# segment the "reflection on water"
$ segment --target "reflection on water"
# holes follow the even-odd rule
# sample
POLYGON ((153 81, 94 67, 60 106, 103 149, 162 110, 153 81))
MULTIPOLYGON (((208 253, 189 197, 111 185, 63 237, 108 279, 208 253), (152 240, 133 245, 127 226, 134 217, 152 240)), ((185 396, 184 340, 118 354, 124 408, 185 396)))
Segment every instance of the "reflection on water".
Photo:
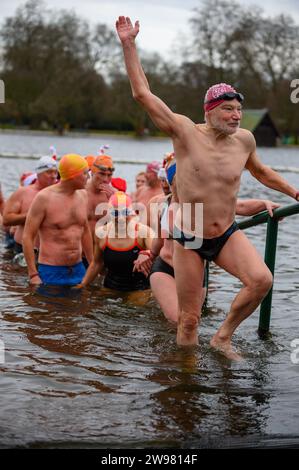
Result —
MULTIPOLYGON (((183 448, 244 446, 298 444, 298 388, 299 366, 290 362, 291 341, 299 335, 299 318, 298 311, 299 287, 297 241, 299 229, 298 217, 292 217, 280 223, 272 321, 272 340, 260 341, 256 335, 258 311, 241 326, 235 338, 235 345, 244 353, 245 361, 237 364, 231 363, 210 349, 209 340, 224 318, 240 283, 216 267, 211 267, 209 306, 201 324, 199 346, 189 350, 177 347, 175 341, 175 328, 165 320, 152 298, 143 306, 124 296, 106 294, 97 285, 83 291, 44 289, 35 292, 29 289, 24 269, 11 263, 11 257, 0 242, 0 337, 5 343, 5 363, 0 365, 1 396, 0 446, 65 446, 128 447, 170 447, 183 448)), ((291 202, 287 197, 272 193, 251 180, 246 172, 243 177, 242 196, 272 198, 283 203, 291 202)), ((258 227, 247 232, 260 251, 264 249, 265 227, 258 227)), ((290 174, 287 179, 298 186, 294 175, 290 174)))
MULTIPOLYGON (((200 347, 189 350, 177 347, 175 343, 175 328, 164 320, 153 300, 143 307, 125 303, 124 298, 116 296, 108 298, 102 295, 97 285, 85 291, 48 289, 34 292, 27 286, 24 271, 12 269, 7 254, 1 265, 1 334, 6 346, 6 362, 1 367, 1 445, 71 445, 79 446, 92 445, 103 447, 212 447, 224 445, 223 438, 253 439, 258 440, 258 436, 276 434, 275 428, 268 430, 267 425, 271 411, 271 401, 277 400, 279 389, 275 383, 285 367, 285 351, 280 339, 268 343, 262 342, 255 336, 256 320, 250 320, 242 333, 238 335, 236 342, 245 352, 246 362, 234 365, 209 349, 209 339, 226 312, 215 305, 213 298, 219 288, 220 277, 212 270, 211 306, 202 322, 200 347)), ((283 401, 279 410, 280 417, 288 412, 283 401)), ((287 434, 295 431, 284 429, 287 434)), ((294 417, 289 414, 289 422, 294 417)))

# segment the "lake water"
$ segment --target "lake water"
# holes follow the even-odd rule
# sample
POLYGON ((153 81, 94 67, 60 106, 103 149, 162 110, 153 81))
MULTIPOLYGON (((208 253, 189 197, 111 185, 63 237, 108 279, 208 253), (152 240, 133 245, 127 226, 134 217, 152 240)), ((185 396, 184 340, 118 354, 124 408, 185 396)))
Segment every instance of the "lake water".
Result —
MULTIPOLYGON (((209 306, 199 329, 200 347, 188 351, 177 347, 175 340, 175 328, 167 322, 153 300, 145 307, 128 304, 125 297, 104 297, 97 284, 83 292, 60 294, 54 291, 34 293, 29 289, 25 270, 12 264, 11 258, 0 241, 0 339, 5 347, 5 362, 0 365, 0 447, 45 447, 154 448, 254 447, 297 446, 299 441, 299 349, 299 261, 298 246, 299 216, 291 216, 280 223, 271 323, 272 339, 263 342, 256 334, 259 311, 255 312, 236 332, 234 343, 243 353, 245 362, 231 363, 209 349, 209 340, 227 314, 231 301, 240 287, 238 281, 212 265, 210 275, 209 306), (298 337, 297 347, 290 343, 298 337)), ((85 154, 94 153, 105 143, 110 143, 110 153, 117 160, 159 160, 172 147, 168 139, 142 140, 115 137, 85 138, 14 135, 1 133, 0 138, 0 152, 46 154, 50 145, 55 145, 59 154, 74 152, 85 154)), ((34 160, 1 158, 1 184, 6 195, 15 190, 20 172, 34 168, 34 160)), ((270 198, 284 205, 294 203, 290 198, 265 188, 244 171, 239 197, 270 198)), ((258 149, 262 160, 268 164, 299 167, 299 151, 294 149, 258 149)), ((126 177, 132 190, 135 174, 142 169, 142 165, 118 163, 115 175, 126 177)), ((262 254, 264 249, 265 227, 260 226, 245 231, 262 254)), ((299 188, 299 174, 285 171, 284 178, 299 188)))

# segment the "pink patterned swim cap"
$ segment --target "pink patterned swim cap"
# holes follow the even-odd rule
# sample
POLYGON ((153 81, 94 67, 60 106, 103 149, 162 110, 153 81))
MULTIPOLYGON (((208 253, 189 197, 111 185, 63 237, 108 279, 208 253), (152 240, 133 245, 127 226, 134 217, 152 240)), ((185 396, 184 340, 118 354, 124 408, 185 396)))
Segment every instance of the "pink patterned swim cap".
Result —
POLYGON ((158 174, 159 170, 161 167, 162 166, 160 162, 156 161, 152 161, 152 162, 148 164, 146 168, 146 172, 153 172, 157 174, 158 174))
POLYGON ((242 102, 244 98, 241 94, 236 91, 232 86, 225 83, 220 83, 214 85, 207 90, 204 101, 204 110, 209 111, 225 101, 236 98, 240 102, 242 102))

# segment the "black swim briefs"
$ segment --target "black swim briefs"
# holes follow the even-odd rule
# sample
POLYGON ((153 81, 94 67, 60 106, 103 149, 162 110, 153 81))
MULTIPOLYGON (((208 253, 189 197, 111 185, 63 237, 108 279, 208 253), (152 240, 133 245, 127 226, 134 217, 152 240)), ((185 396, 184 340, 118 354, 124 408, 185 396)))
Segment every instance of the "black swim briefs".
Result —
MULTIPOLYGON (((218 255, 229 238, 235 231, 239 230, 238 224, 234 221, 233 223, 221 236, 210 239, 203 239, 200 248, 195 248, 189 247, 194 251, 199 254, 202 258, 209 261, 213 261, 218 255)), ((183 246, 187 244, 191 244, 196 240, 195 236, 187 238, 184 233, 174 225, 173 238, 175 240, 183 246)))

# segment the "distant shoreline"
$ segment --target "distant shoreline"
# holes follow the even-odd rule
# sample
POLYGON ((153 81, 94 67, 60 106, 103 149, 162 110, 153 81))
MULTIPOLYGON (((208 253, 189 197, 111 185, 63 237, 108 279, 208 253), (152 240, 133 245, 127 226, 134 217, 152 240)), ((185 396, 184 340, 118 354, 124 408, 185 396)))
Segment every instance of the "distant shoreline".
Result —
POLYGON ((154 140, 162 140, 169 139, 169 137, 165 135, 150 136, 152 135, 137 136, 134 132, 130 131, 125 131, 121 132, 105 130, 101 131, 97 131, 93 130, 89 131, 76 130, 72 131, 65 131, 62 135, 55 131, 41 130, 35 130, 19 128, 12 129, 0 128, 0 134, 18 134, 40 136, 55 136, 55 138, 68 137, 77 137, 84 138, 93 137, 93 138, 97 137, 101 138, 105 137, 109 138, 114 137, 126 139, 147 140, 147 139, 154 140))
MULTIPOLYGON (((138 136, 132 131, 124 131, 94 130, 86 131, 82 130, 66 131, 62 134, 60 134, 56 131, 32 129, 16 128, 12 129, 8 128, 0 128, 0 134, 20 135, 45 136, 49 136, 57 138, 69 137, 74 138, 97 138, 101 139, 105 138, 110 139, 115 137, 119 139, 128 140, 128 139, 141 140, 163 141, 171 138, 167 135, 159 134, 154 136, 150 135, 138 136)), ((275 148, 292 148, 299 149, 299 144, 285 144, 279 143, 275 148)))

